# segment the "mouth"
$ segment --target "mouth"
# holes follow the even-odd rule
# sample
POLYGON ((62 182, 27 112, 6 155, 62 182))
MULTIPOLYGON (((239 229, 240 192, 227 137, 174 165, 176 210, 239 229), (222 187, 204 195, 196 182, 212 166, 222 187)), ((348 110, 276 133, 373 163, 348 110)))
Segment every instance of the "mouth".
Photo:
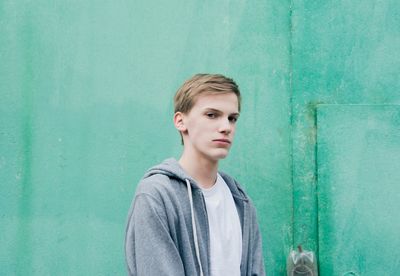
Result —
POLYGON ((225 144, 229 144, 230 146, 231 142, 231 141, 227 139, 214 139, 213 142, 215 142, 225 144))

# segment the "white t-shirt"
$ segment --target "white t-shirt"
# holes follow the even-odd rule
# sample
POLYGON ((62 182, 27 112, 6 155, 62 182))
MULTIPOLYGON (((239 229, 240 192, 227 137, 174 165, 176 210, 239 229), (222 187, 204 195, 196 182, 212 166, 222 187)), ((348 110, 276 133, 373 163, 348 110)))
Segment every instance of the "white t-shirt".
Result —
POLYGON ((211 276, 223 276, 227 275, 232 276, 240 275, 240 267, 242 251, 242 234, 240 221, 234 201, 230 190, 222 177, 218 173, 216 183, 209 189, 202 189, 205 199, 209 223, 210 241, 210 248, 211 276))

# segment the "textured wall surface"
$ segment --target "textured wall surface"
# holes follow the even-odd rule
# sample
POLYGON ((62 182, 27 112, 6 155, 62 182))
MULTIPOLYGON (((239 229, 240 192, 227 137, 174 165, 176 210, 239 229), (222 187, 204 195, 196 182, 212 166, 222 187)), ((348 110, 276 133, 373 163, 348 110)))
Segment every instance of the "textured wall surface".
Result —
MULTIPOLYGON (((397 0, 371 1, 337 1, 271 0, 248 3, 244 1, 170 1, 166 2, 124 1, 4 1, 0 3, 0 231, 0 271, 7 275, 93 275, 124 274, 123 240, 126 215, 137 183, 147 168, 169 156, 179 157, 181 148, 179 136, 172 125, 172 96, 185 79, 198 72, 218 72, 233 77, 240 85, 243 95, 243 107, 235 143, 230 156, 220 166, 239 180, 253 199, 257 208, 263 236, 267 273, 271 275, 285 275, 285 256, 292 245, 302 244, 305 249, 321 250, 321 272, 328 276, 333 265, 327 257, 330 246, 336 246, 333 237, 344 230, 328 218, 331 214, 318 204, 317 180, 320 164, 330 176, 339 177, 343 174, 336 162, 358 153, 351 146, 347 152, 333 151, 334 159, 318 153, 316 111, 319 104, 400 104, 400 27, 400 5, 397 0), (318 226, 318 216, 327 218, 328 223, 318 226)), ((340 199, 326 192, 324 202, 340 206, 340 199)), ((328 143, 325 152, 329 154, 335 141, 326 136, 328 143)), ((333 114, 325 122, 341 123, 333 114)), ((329 191, 330 182, 324 179, 323 186, 329 191)), ((356 187, 358 178, 347 187, 356 187)), ((345 222, 346 216, 340 216, 337 221, 345 222)), ((399 122, 392 121, 392 130, 399 122)), ((375 146, 384 145, 374 140, 375 146)))
POLYGON ((400 51, 400 2, 395 0, 375 1, 306 1, 294 0, 292 6, 292 95, 292 117, 294 214, 294 245, 302 244, 309 249, 318 250, 318 235, 316 189, 317 185, 316 148, 317 127, 315 119, 316 105, 322 104, 400 104, 400 98, 400 51))
POLYGON ((171 156, 178 157, 181 149, 179 136, 172 125, 172 97, 178 87, 185 79, 198 72, 218 72, 233 77, 240 85, 243 95, 243 111, 238 124, 237 140, 230 156, 221 166, 241 182, 256 204, 263 234, 267 272, 271 275, 283 275, 286 252, 291 244, 292 208, 290 158, 290 97, 289 93, 290 33, 290 1, 260 1, 255 4, 242 1, 185 1, 152 2, 138 1, 6 1, 0 3, 0 94, 0 259, 1 275, 123 275, 125 271, 123 246, 126 216, 137 183, 147 168, 171 156))
POLYGON ((400 105, 319 105, 317 111, 317 124, 318 128, 317 143, 318 191, 318 208, 320 275, 397 275, 400 268, 400 254, 398 250, 400 243, 398 236, 400 225, 398 214, 400 207, 400 195, 398 185, 400 181, 400 105))

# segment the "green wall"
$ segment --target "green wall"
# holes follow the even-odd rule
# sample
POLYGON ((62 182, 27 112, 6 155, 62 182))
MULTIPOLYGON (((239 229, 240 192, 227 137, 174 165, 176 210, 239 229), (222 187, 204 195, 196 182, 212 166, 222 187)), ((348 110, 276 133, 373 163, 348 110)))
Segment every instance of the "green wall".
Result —
MULTIPOLYGON (((344 275, 351 272, 356 273, 351 275, 397 275, 400 264, 392 261, 396 254, 385 259, 371 258, 375 254, 386 254, 397 244, 392 238, 399 230, 396 224, 391 224, 388 220, 397 220, 393 211, 398 205, 386 206, 384 200, 375 200, 375 191, 398 193, 399 159, 389 153, 394 150, 398 152, 400 145, 389 138, 390 134, 399 137, 400 122, 381 113, 375 113, 373 106, 400 105, 400 16, 400 3, 394 0, 374 1, 295 1, 292 5, 292 99, 293 180, 294 220, 294 244, 301 244, 316 251, 320 250, 320 275, 344 275), (388 218, 381 226, 386 237, 376 237, 379 227, 366 228, 375 225, 371 220, 364 230, 360 226, 370 215, 361 215, 372 211, 374 215, 381 214, 388 218), (380 135, 387 138, 373 139, 368 135, 380 135), (338 192, 329 192, 330 186, 336 187, 338 192), (338 183, 332 179, 346 180, 346 183, 338 183), (357 199, 358 193, 364 194, 365 198, 357 199), (354 201, 354 205, 344 199, 346 194, 349 201, 354 201), (380 181, 380 188, 376 188, 376 181, 380 181), (362 110, 358 105, 368 106, 362 110), (333 106, 324 108, 325 103, 333 106), (372 165, 375 158, 376 168, 372 165), (361 171, 362 164, 367 166, 361 171), (385 167, 385 163, 393 165, 385 167), (351 208, 359 209, 351 212, 351 208)), ((398 116, 398 109, 392 108, 393 117, 398 116)), ((393 194, 389 201, 396 199, 393 194)))
POLYGON ((126 217, 137 183, 147 168, 170 156, 178 157, 181 150, 180 139, 172 123, 172 97, 183 81, 197 72, 218 72, 233 77, 240 85, 243 95, 243 108, 235 146, 229 158, 221 166, 242 182, 256 204, 263 234, 267 271, 271 274, 283 274, 286 253, 291 244, 292 209, 290 155, 289 24, 289 1, 261 1, 255 4, 241 1, 157 1, 2 1, 0 5, 1 52, 0 75, 1 107, 0 126, 0 275, 124 275, 124 236, 126 217))
MULTIPOLYGON (((240 85, 243 95, 243 107, 234 148, 221 167, 241 182, 256 204, 263 237, 267 275, 285 275, 285 257, 290 248, 300 243, 307 249, 319 251, 321 275, 352 272, 364 275, 367 268, 372 268, 371 257, 378 244, 388 252, 390 239, 376 238, 371 233, 385 230, 389 238, 399 231, 395 225, 389 225, 397 207, 394 196, 390 198, 391 205, 386 206, 380 200, 373 201, 376 214, 386 214, 381 227, 362 233, 358 241, 360 247, 353 245, 350 251, 359 259, 338 255, 346 249, 337 237, 349 222, 347 210, 351 205, 342 201, 344 195, 364 206, 353 214, 353 220, 369 210, 368 200, 357 198, 354 191, 361 191, 368 195, 376 193, 375 182, 358 181, 378 178, 380 174, 364 171, 345 186, 342 182, 337 188, 344 190, 339 195, 331 193, 332 179, 353 175, 339 164, 346 162, 349 170, 357 169, 357 162, 347 162, 364 151, 351 147, 357 140, 340 140, 334 129, 343 129, 341 121, 349 121, 344 134, 350 137, 353 123, 362 141, 369 138, 362 133, 378 136, 383 133, 397 137, 400 121, 392 119, 386 128, 378 128, 387 118, 397 118, 398 108, 387 115, 386 107, 400 104, 400 53, 400 4, 395 0, 375 1, 252 1, 140 1, 5 1, 0 2, 0 275, 123 275, 125 271, 123 242, 126 216, 137 183, 147 168, 169 156, 179 157, 181 148, 179 136, 172 124, 172 96, 183 81, 197 72, 218 72, 233 77, 240 85), (375 113, 369 106, 361 110, 342 107, 360 105, 382 105, 383 113, 375 113), (371 126, 362 119, 369 115, 377 126, 372 133, 366 132, 371 126), (337 264, 331 261, 330 255, 339 257, 337 264), (371 247, 364 240, 372 240, 371 247)), ((389 159, 380 157, 378 166, 384 174, 383 191, 397 192, 398 166, 383 166, 387 160, 398 160, 392 154, 389 159)), ((367 151, 369 160, 374 160, 374 153, 398 152, 399 142, 371 139, 376 151, 367 151)), ((384 262, 370 271, 385 272, 389 264, 384 262)), ((390 263, 390 272, 399 269, 398 264, 390 263)), ((369 216, 360 218, 355 224, 368 220, 369 216)), ((348 230, 346 240, 355 234, 348 230)))
POLYGON ((292 15, 293 33, 292 37, 293 53, 293 124, 294 182, 297 211, 296 240, 314 245, 312 241, 307 242, 307 236, 314 240, 316 228, 315 216, 309 212, 315 210, 315 201, 309 195, 314 194, 315 176, 315 140, 317 131, 315 120, 315 107, 319 104, 392 104, 400 102, 400 92, 399 69, 400 57, 399 48, 400 20, 399 16, 400 8, 398 1, 365 1, 353 3, 346 1, 294 1, 292 15))
POLYGON ((400 105, 381 105, 375 104, 335 105, 319 105, 317 109, 317 124, 318 128, 317 143, 318 213, 318 239, 321 275, 397 275, 400 265, 398 230, 400 229, 400 221, 397 217, 400 206, 400 195, 397 191, 400 180, 400 105))

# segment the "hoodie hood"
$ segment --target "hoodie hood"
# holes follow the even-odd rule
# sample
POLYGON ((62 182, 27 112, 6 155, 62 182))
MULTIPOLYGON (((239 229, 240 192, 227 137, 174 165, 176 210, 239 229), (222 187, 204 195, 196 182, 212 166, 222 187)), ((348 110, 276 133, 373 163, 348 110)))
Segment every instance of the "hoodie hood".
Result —
POLYGON ((177 160, 173 158, 170 158, 165 160, 161 163, 149 169, 145 174, 143 178, 145 179, 151 176, 158 174, 166 175, 166 176, 180 180, 184 182, 185 182, 187 178, 192 184, 196 183, 194 179, 187 174, 180 165, 177 160))
MULTIPOLYGON (((177 160, 173 158, 170 158, 165 160, 161 163, 149 169, 145 174, 143 178, 144 179, 157 174, 165 175, 170 178, 174 178, 178 180, 184 184, 185 186, 188 179, 193 189, 200 189, 196 181, 191 176, 186 173, 177 160)), ((227 184, 231 191, 232 195, 240 199, 247 201, 248 197, 242 189, 234 179, 228 175, 220 171, 218 172, 227 184)))

